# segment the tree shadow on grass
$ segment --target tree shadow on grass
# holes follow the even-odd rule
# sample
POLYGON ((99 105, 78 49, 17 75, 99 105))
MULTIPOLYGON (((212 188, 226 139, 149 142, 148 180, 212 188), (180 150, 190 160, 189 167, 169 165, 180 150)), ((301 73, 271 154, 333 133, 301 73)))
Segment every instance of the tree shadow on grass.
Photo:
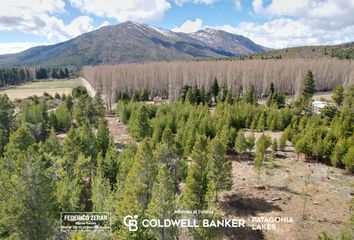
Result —
POLYGON ((233 193, 233 194, 225 196, 224 200, 221 202, 221 206, 223 210, 225 213, 237 216, 253 216, 257 214, 258 213, 274 211, 281 211, 280 207, 275 205, 271 202, 268 202, 264 199, 260 198, 248 197, 240 195, 233 193))
POLYGON ((294 190, 293 190, 286 186, 272 186, 269 188, 274 189, 280 191, 286 192, 294 195, 300 195, 302 194, 298 192, 294 190))

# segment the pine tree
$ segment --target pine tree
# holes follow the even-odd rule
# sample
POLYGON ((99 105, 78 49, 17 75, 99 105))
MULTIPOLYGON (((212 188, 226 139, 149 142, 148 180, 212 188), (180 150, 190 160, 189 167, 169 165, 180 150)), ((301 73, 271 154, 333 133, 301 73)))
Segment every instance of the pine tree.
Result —
POLYGON ((6 145, 5 150, 6 152, 10 152, 12 150, 24 151, 28 148, 35 143, 35 139, 31 132, 28 129, 28 128, 22 126, 14 132, 11 133, 9 139, 9 143, 6 145))
POLYGON ((157 165, 153 159, 152 152, 150 144, 148 140, 144 140, 140 145, 134 158, 134 162, 127 176, 125 184, 125 190, 124 197, 123 201, 130 200, 138 204, 140 206, 136 206, 141 210, 146 209, 149 202, 151 198, 151 193, 152 187, 156 177, 157 165))
POLYGON ((246 151, 248 147, 247 140, 243 131, 244 130, 239 130, 235 143, 235 147, 234 148, 237 152, 239 155, 239 161, 241 158, 241 154, 245 152, 246 151))
POLYGON ((313 75, 311 71, 308 71, 305 76, 301 84, 300 91, 300 98, 306 100, 311 98, 315 92, 315 84, 313 75))
POLYGON ((97 152, 102 152, 104 158, 106 155, 106 154, 110 141, 110 136, 108 127, 107 122, 104 118, 100 118, 98 125, 97 134, 96 140, 97 138, 97 152))
POLYGON ((271 145, 271 141, 270 137, 266 136, 267 135, 262 134, 258 140, 256 144, 256 156, 254 160, 254 167, 257 173, 257 184, 259 184, 260 176, 261 169, 264 161, 265 161, 265 156, 267 148, 271 145))
POLYGON ((49 153, 50 153, 55 156, 57 156, 61 155, 62 151, 61 144, 59 140, 56 135, 54 128, 52 128, 49 136, 46 140, 44 146, 43 144, 43 148, 44 152, 49 153))
POLYGON ((97 153, 97 148, 96 137, 92 130, 92 129, 89 123, 85 123, 84 125, 78 128, 77 133, 78 136, 80 140, 80 149, 82 153, 86 156, 89 156, 96 157, 97 153))
POLYGON ((102 118, 105 116, 105 108, 103 100, 101 91, 97 91, 94 97, 92 102, 95 114, 95 116, 97 119, 95 119, 95 122, 98 122, 98 119, 102 118))
POLYGON ((58 127, 58 121, 56 115, 54 111, 51 111, 49 114, 48 118, 49 122, 49 126, 52 128, 56 129, 57 131, 58 127))
POLYGON ((256 171, 257 177, 257 185, 259 184, 260 178, 261 169, 264 161, 264 156, 260 150, 258 150, 257 149, 256 154, 254 161, 254 167, 256 171))
POLYGON ((263 132, 265 128, 265 118, 263 110, 259 118, 258 119, 257 126, 257 130, 263 132))
POLYGON ((215 101, 217 99, 220 89, 217 78, 215 77, 211 88, 211 92, 214 97, 215 101))
POLYGON ((254 147, 255 145, 255 137, 253 132, 247 136, 247 142, 246 140, 247 144, 247 148, 249 153, 250 155, 250 153, 254 147))
POLYGON ((175 185, 174 186, 176 191, 177 191, 179 182, 184 176, 185 174, 185 170, 186 166, 184 166, 184 165, 178 154, 177 148, 175 147, 175 143, 173 137, 172 131, 168 128, 166 128, 163 133, 162 135, 162 139, 161 143, 156 146, 156 150, 154 152, 154 159, 155 157, 157 163, 160 164, 165 164, 170 172, 172 178, 175 185))
POLYGON ((55 200, 53 197, 53 184, 47 170, 44 165, 40 155, 38 153, 37 149, 30 148, 24 150, 16 156, 13 155, 13 161, 14 167, 12 172, 8 172, 6 167, 0 166, 0 193, 1 197, 0 201, 1 207, 0 212, 2 216, 0 221, 0 225, 5 226, 11 238, 18 239, 50 239, 55 229, 55 200))
POLYGON ((312 152, 316 157, 316 161, 318 161, 323 152, 323 142, 321 137, 319 136, 317 136, 315 140, 312 144, 311 148, 312 152))
POLYGON ((208 160, 208 164, 207 168, 208 174, 207 173, 209 183, 212 181, 214 185, 216 192, 223 190, 230 190, 232 185, 232 172, 231 174, 232 168, 231 163, 227 157, 227 149, 225 144, 216 136, 209 144, 209 152, 207 156, 208 160))
POLYGON ((102 166, 103 176, 108 179, 111 187, 113 190, 113 186, 116 184, 118 171, 119 171, 121 167, 119 164, 118 160, 118 156, 116 152, 116 147, 112 140, 110 140, 109 143, 106 153, 102 162, 102 166))
POLYGON ((268 177, 269 181, 268 180, 268 185, 271 186, 271 176, 275 175, 274 174, 273 172, 275 165, 275 151, 272 151, 270 155, 268 163, 267 163, 265 171, 268 177))
POLYGON ((194 104, 195 100, 192 88, 189 88, 186 95, 185 102, 192 104, 194 104))
POLYGON ((267 149, 270 147, 272 142, 271 141, 270 137, 264 134, 262 134, 259 138, 256 144, 256 147, 257 151, 261 152, 264 155, 265 154, 267 149))
POLYGON ((206 166, 207 168, 207 156, 208 150, 207 152, 208 141, 205 136, 198 136, 194 147, 191 156, 193 160, 192 164, 189 167, 185 187, 183 192, 182 201, 185 207, 192 209, 204 209, 206 206, 206 202, 205 198, 208 186, 206 166))
POLYGON ((12 128, 14 119, 14 106, 13 104, 6 94, 0 94, 0 134, 1 132, 0 139, 0 156, 2 155, 3 149, 7 142, 10 134, 10 129, 12 128))
POLYGON ((344 89, 342 85, 338 85, 340 86, 336 86, 334 90, 333 89, 332 99, 336 102, 337 106, 341 106, 343 102, 344 98, 344 89))
POLYGON ((64 152, 66 156, 67 162, 70 162, 70 166, 72 164, 77 157, 81 151, 81 143, 80 138, 76 131, 75 131, 73 127, 72 126, 69 130, 69 131, 63 142, 63 152, 64 152))
POLYGON ((80 201, 80 202, 83 206, 84 211, 90 211, 92 207, 91 198, 91 190, 90 186, 92 178, 92 173, 94 169, 94 164, 91 158, 92 157, 85 157, 85 155, 81 153, 80 153, 77 159, 76 160, 73 170, 73 175, 74 179, 77 179, 81 186, 80 201))
POLYGON ((73 212, 78 211, 82 211, 84 208, 80 198, 82 191, 82 189, 81 180, 77 178, 73 178, 72 175, 71 175, 62 168, 60 171, 60 175, 58 180, 56 181, 55 194, 54 194, 56 198, 58 205, 60 211, 71 211, 73 212))
POLYGON ((231 91, 227 91, 226 97, 225 98, 225 102, 229 104, 232 104, 234 100, 232 95, 231 91))
POLYGON ((343 163, 342 162, 344 156, 347 151, 347 143, 345 138, 341 137, 336 144, 333 150, 333 152, 331 158, 331 162, 333 166, 339 166, 343 163))
POLYGON ((92 185, 92 194, 91 201, 92 199, 93 208, 92 208, 94 212, 112 212, 114 211, 114 207, 113 202, 114 202, 113 197, 114 196, 112 190, 111 192, 111 188, 109 180, 105 178, 104 177, 101 171, 98 171, 94 177, 93 176, 92 185))
POLYGON ((65 101, 65 104, 70 111, 71 111, 74 103, 73 102, 73 97, 70 95, 68 95, 65 101))
MULTIPOLYGON (((174 184, 169 171, 166 165, 162 164, 158 172, 157 177, 152 189, 151 200, 148 206, 147 212, 147 216, 152 219, 161 219, 159 220, 168 219, 175 219, 175 213, 174 213, 176 206, 174 192, 174 184)), ((174 227, 167 228, 155 228, 154 231, 156 239, 173 239, 177 233, 177 229, 174 227)))
POLYGON ((67 132, 71 125, 72 119, 71 113, 70 112, 67 106, 65 104, 61 106, 55 111, 55 116, 57 123, 57 127, 56 128, 58 131, 67 132))
POLYGON ((343 160, 344 165, 347 171, 351 172, 352 174, 354 171, 354 146, 350 146, 348 149, 347 153, 344 155, 343 160))
POLYGON ((147 89, 145 88, 143 88, 140 95, 140 100, 143 101, 148 101, 149 99, 149 94, 147 89))
POLYGON ((137 147, 136 145, 132 143, 127 143, 129 144, 126 144, 123 150, 118 154, 117 159, 118 170, 116 178, 117 180, 117 184, 119 183, 123 183, 121 184, 124 185, 125 180, 132 166, 134 157, 135 156, 137 151, 137 147))
POLYGON ((278 151, 278 142, 276 138, 274 138, 272 142, 272 146, 271 144, 272 149, 274 152, 278 151))
POLYGON ((128 129, 132 136, 139 140, 141 140, 146 137, 150 136, 151 132, 150 123, 147 107, 143 105, 135 112, 133 114, 129 121, 128 129))
MULTIPOLYGON (((146 138, 140 145, 134 159, 133 165, 129 171, 124 185, 124 192, 121 200, 118 202, 117 215, 121 218, 127 215, 137 215, 141 218, 144 218, 144 214, 150 202, 151 198, 151 194, 153 183, 155 182, 157 166, 153 160, 151 148, 149 141, 146 138)), ((120 239, 147 239, 147 230, 140 228, 135 232, 130 232, 123 228, 118 232, 120 239)), ((119 220, 123 222, 123 219, 119 220)))
POLYGON ((284 131, 279 140, 279 149, 282 151, 284 151, 286 144, 287 138, 288 138, 284 131))

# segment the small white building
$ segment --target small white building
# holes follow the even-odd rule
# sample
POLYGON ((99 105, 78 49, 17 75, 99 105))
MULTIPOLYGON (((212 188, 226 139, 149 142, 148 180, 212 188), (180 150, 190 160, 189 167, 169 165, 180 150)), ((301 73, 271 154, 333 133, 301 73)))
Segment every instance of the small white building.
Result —
POLYGON ((332 103, 327 102, 323 101, 315 100, 312 102, 312 108, 313 112, 318 113, 320 113, 321 109, 322 109, 327 106, 336 106, 332 103))

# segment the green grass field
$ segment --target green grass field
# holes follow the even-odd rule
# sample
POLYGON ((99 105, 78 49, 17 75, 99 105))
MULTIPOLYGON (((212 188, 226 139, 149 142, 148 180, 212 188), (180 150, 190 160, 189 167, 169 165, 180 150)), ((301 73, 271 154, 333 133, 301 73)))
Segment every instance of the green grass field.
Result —
POLYGON ((80 79, 69 79, 71 80, 55 81, 41 81, 28 83, 15 86, 5 90, 0 90, 0 94, 6 93, 11 100, 18 99, 23 99, 34 95, 41 96, 45 92, 46 92, 52 95, 56 93, 63 94, 61 93, 70 94, 72 89, 80 84, 80 79))

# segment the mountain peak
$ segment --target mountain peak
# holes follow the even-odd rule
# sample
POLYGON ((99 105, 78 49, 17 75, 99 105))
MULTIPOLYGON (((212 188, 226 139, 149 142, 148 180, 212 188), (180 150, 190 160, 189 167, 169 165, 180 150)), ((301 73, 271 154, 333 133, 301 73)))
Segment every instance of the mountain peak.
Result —
POLYGON ((86 33, 68 41, 49 46, 32 48, 25 51, 7 56, 0 56, 0 66, 33 66, 37 65, 48 66, 74 66, 78 67, 86 65, 125 63, 156 61, 169 61, 196 58, 220 58, 260 52, 266 50, 261 46, 256 44, 247 38, 211 28, 207 28, 194 33, 179 33, 169 30, 141 23, 131 21, 128 21, 115 25, 103 27, 95 31, 86 33))
POLYGON ((210 33, 208 34, 213 34, 221 32, 223 30, 219 30, 211 28, 206 28, 199 31, 210 33))

